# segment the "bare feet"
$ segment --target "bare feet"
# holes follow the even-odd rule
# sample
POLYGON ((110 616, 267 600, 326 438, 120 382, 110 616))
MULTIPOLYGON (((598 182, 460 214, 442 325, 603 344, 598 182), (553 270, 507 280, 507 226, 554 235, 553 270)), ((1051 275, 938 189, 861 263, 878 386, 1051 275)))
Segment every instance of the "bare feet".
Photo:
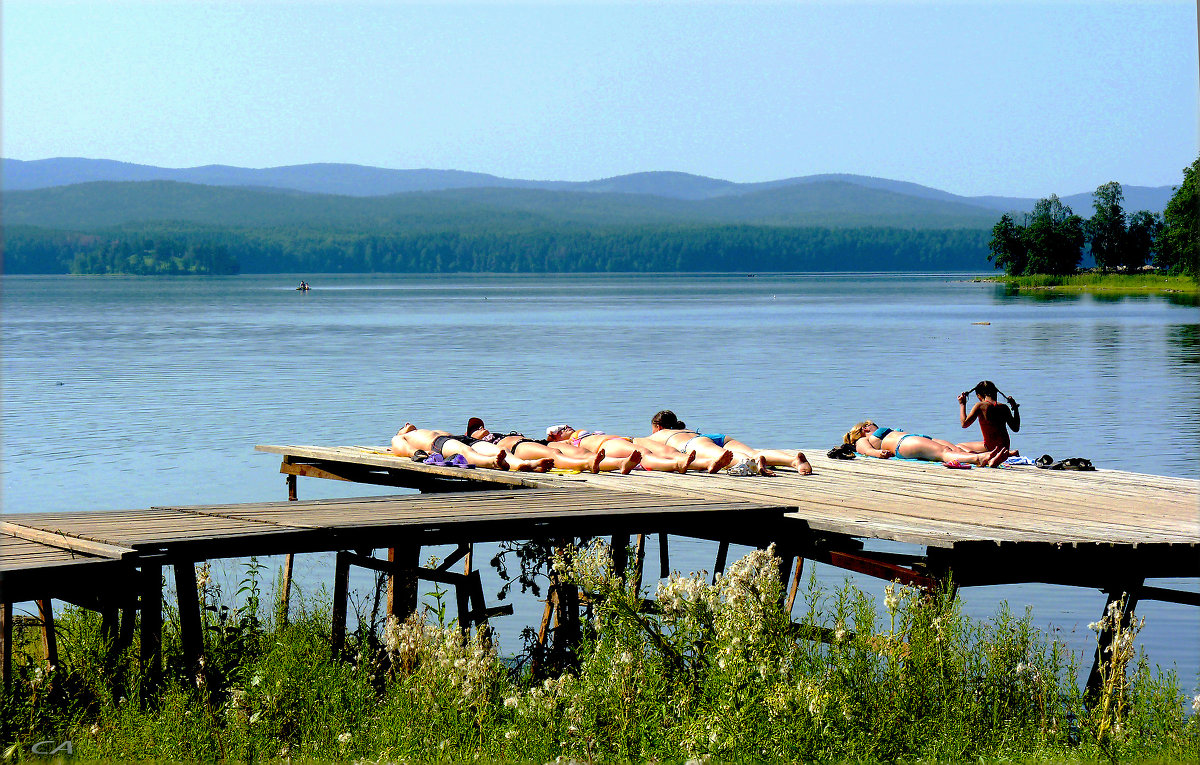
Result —
POLYGON ((641 451, 635 450, 621 462, 620 471, 621 474, 628 474, 640 464, 643 456, 641 451))
POLYGON ((677 470, 677 472, 685 474, 695 460, 697 455, 696 451, 693 450, 687 453, 680 458, 680 465, 677 470))
POLYGON ((808 461, 803 453, 798 453, 797 457, 792 466, 796 468, 800 475, 811 475, 813 471, 811 465, 808 461))
POLYGON ((494 461, 495 463, 495 469, 506 471, 509 469, 507 458, 507 453, 502 449, 496 456, 494 461))
POLYGON ((992 452, 993 456, 988 460, 987 465, 989 467, 998 467, 1012 455, 1010 451, 1002 447, 997 447, 997 449, 992 452))
POLYGON ((605 453, 603 449, 599 449, 596 453, 590 465, 590 469, 592 473, 597 474, 600 472, 600 467, 602 462, 605 458, 605 453))
POLYGON ((728 450, 725 450, 720 457, 713 461, 707 469, 706 472, 714 474, 728 466, 733 460, 734 456, 732 452, 728 450))
POLYGON ((554 467, 554 462, 552 458, 541 458, 533 462, 533 471, 536 472, 542 473, 546 472, 554 467))
POLYGON ((759 455, 755 458, 757 467, 758 474, 764 476, 775 476, 776 474, 770 467, 764 455, 759 455))

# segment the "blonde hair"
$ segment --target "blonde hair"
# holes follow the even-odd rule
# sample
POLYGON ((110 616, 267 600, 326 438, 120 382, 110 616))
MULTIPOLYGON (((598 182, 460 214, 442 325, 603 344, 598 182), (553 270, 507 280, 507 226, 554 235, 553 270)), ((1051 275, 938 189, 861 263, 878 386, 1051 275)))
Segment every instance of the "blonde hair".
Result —
POLYGON ((866 426, 872 423, 868 420, 857 423, 851 430, 844 435, 844 444, 856 444, 857 440, 867 435, 867 430, 866 426))

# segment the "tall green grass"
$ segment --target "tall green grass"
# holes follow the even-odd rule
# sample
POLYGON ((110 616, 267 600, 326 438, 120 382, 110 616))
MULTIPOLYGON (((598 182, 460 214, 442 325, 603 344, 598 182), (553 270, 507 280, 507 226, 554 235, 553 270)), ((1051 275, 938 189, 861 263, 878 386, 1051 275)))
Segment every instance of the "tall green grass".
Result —
POLYGON ((456 625, 439 620, 437 604, 406 622, 353 634, 348 661, 334 661, 330 654, 327 601, 308 601, 286 628, 263 622, 244 608, 209 611, 206 666, 198 673, 183 669, 176 621, 169 618, 164 643, 168 679, 146 701, 138 700, 142 681, 132 652, 107 669, 97 616, 73 609, 61 616, 61 665, 47 678, 32 653, 23 651, 14 688, 3 697, 0 736, 9 760, 35 759, 34 742, 72 740, 74 759, 237 760, 284 759, 460 762, 464 761, 585 762, 821 760, 1111 760, 1195 761, 1200 758, 1200 722, 1184 716, 1185 699, 1172 676, 1150 671, 1145 657, 1114 656, 1109 663, 1107 702, 1088 703, 1074 681, 1077 660, 1006 608, 985 622, 963 616, 955 599, 890 586, 883 610, 853 586, 827 593, 810 579, 799 635, 781 606, 777 562, 768 552, 751 553, 711 585, 704 575, 676 576, 659 586, 654 613, 646 613, 641 596, 608 570, 609 551, 600 544, 558 556, 555 575, 585 590, 590 611, 573 667, 536 678, 477 633, 465 641, 456 625))
POLYGON ((1052 289, 1066 291, 1114 292, 1135 294, 1146 293, 1200 293, 1200 283, 1190 277, 1179 275, 1102 273, 1090 272, 1072 275, 1052 275, 1004 276, 988 277, 983 280, 998 282, 1015 289, 1052 289))

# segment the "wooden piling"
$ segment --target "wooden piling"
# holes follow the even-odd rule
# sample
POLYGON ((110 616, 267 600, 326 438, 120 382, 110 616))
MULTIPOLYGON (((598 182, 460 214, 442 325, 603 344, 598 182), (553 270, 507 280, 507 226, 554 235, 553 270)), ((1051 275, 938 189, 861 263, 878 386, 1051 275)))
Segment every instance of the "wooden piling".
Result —
POLYGON ((190 561, 179 561, 174 564, 174 569, 182 647, 185 665, 189 672, 195 671, 200 665, 200 660, 203 655, 203 641, 202 624, 196 577, 195 564, 190 561))
POLYGON ((141 614, 140 661, 143 674, 147 681, 145 689, 147 693, 156 687, 161 678, 162 614, 162 563, 148 561, 142 561, 140 578, 141 614))
POLYGON ((0 682, 6 692, 10 689, 12 676, 13 618, 12 604, 4 601, 0 606, 0 682))
POLYGON ((51 599, 38 599, 37 604, 42 624, 41 629, 42 637, 43 655, 45 663, 52 668, 58 666, 58 652, 52 604, 51 599))
POLYGON ((338 551, 335 556, 335 569, 333 589, 331 644, 332 655, 334 660, 340 660, 344 652, 347 623, 347 613, 349 578, 349 553, 342 551, 338 551))

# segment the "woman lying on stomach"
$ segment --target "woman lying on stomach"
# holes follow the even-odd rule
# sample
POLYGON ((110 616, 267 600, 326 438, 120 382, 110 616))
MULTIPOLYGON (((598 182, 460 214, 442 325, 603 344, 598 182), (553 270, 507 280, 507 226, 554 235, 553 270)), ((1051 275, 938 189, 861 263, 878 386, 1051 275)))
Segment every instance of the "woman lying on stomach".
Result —
POLYGON ((945 464, 958 463, 995 467, 999 465, 1010 455, 1006 449, 999 447, 985 453, 968 452, 948 441, 920 434, 909 433, 889 428, 880 428, 873 422, 868 420, 856 424, 844 437, 844 443, 853 445, 859 454, 886 459, 896 456, 907 459, 941 462, 945 464))

